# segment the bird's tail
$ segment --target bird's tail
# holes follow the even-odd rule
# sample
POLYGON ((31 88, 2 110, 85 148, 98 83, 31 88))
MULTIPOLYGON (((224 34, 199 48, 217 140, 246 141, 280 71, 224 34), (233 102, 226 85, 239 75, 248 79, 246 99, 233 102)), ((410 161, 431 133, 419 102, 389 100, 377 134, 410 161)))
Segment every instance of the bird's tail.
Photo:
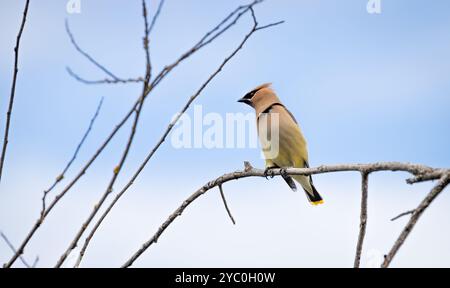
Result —
POLYGON ((324 203, 323 199, 316 189, 314 185, 313 184, 311 176, 297 175, 296 176, 292 176, 297 182, 301 184, 302 188, 305 190, 307 198, 311 204, 316 205, 322 204, 324 203))

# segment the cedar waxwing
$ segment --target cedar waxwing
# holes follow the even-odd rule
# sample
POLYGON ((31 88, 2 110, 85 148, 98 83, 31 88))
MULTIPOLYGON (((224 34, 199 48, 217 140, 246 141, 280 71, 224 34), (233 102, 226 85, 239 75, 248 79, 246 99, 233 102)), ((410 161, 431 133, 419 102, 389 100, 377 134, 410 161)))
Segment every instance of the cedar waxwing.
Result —
MULTIPOLYGON (((255 109, 258 134, 259 139, 261 143, 266 163, 266 174, 270 168, 287 168, 291 167, 300 168, 309 167, 306 141, 302 134, 299 126, 296 120, 292 114, 281 102, 271 87, 271 83, 266 83, 255 88, 238 101, 249 105, 255 109)), ((302 187, 305 191, 308 199, 313 205, 323 204, 323 200, 313 185, 312 176, 296 175, 292 176, 281 174, 283 178, 291 188, 292 190, 296 191, 296 186, 292 178, 294 178, 302 187)))

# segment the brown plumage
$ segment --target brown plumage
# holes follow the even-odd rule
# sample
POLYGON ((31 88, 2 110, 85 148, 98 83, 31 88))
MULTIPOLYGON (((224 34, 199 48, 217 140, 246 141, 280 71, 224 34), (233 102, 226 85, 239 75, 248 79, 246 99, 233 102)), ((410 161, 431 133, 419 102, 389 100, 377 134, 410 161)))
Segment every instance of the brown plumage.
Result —
MULTIPOLYGON (((245 103, 251 106, 255 109, 258 134, 266 160, 266 168, 276 168, 274 167, 287 168, 292 167, 301 168, 308 167, 308 156, 306 140, 303 136, 299 126, 293 115, 281 102, 271 87, 270 82, 257 87, 245 95, 239 102, 245 103)), ((282 175, 289 186, 295 191, 296 188, 292 178, 301 184, 306 193, 308 200, 315 205, 323 203, 323 199, 317 191, 313 184, 311 176, 296 175, 294 176, 282 175)))

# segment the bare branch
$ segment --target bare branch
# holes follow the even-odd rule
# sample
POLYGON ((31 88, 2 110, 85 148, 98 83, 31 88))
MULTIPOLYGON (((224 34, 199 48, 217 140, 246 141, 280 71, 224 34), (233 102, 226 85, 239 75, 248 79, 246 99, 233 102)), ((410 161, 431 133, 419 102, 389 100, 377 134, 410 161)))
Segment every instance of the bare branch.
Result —
POLYGON ((148 24, 148 15, 145 0, 142 0, 142 4, 143 8, 142 8, 145 27, 145 32, 143 40, 146 59, 146 66, 147 74, 146 72, 147 77, 146 81, 149 82, 152 76, 152 68, 150 54, 149 36, 155 25, 158 18, 160 14, 165 1, 164 0, 160 0, 157 10, 155 14, 152 19, 150 26, 148 24))
POLYGON ((123 79, 118 77, 105 67, 102 65, 86 52, 80 47, 76 41, 74 36, 70 29, 67 19, 66 18, 65 25, 66 31, 69 37, 71 42, 77 51, 90 61, 93 64, 101 70, 113 79, 106 78, 102 80, 87 80, 81 77, 77 74, 72 71, 68 66, 66 69, 70 76, 71 76, 78 81, 85 84, 116 84, 137 83, 145 81, 141 77, 135 78, 123 79))
POLYGON ((164 4, 165 0, 160 0, 157 10, 153 17, 149 28, 148 29, 148 34, 150 34, 154 27, 158 18, 159 18, 160 13, 164 4))
POLYGON ((367 212, 368 190, 368 183, 369 173, 365 172, 361 172, 362 182, 361 187, 362 193, 361 202, 360 223, 360 227, 357 245, 356 249, 356 253, 354 263, 354 268, 359 268, 364 239, 366 231, 367 219, 367 212))
MULTIPOLYGON (((40 215, 25 238, 22 242, 19 248, 13 256, 8 262, 4 264, 4 267, 9 268, 23 253, 26 246, 47 216, 53 208, 58 202, 64 194, 60 194, 66 192, 64 191, 57 195, 48 207, 46 207, 46 198, 49 192, 53 190, 58 183, 63 179, 65 174, 75 160, 80 149, 91 130, 94 123, 97 117, 103 102, 103 97, 99 104, 93 117, 90 122, 89 126, 84 135, 82 139, 78 145, 71 159, 63 170, 63 172, 57 177, 55 181, 48 189, 44 191, 42 201, 42 209, 40 215)), ((85 169, 83 172, 79 174, 80 176, 84 174, 85 169)))
MULTIPOLYGON (((191 48, 171 64, 164 67, 153 80, 150 53, 149 36, 160 14, 165 1, 161 0, 149 26, 146 2, 142 0, 142 10, 145 27, 143 41, 146 62, 145 77, 125 79, 119 78, 99 63, 87 53, 78 46, 66 20, 66 30, 75 49, 109 77, 102 80, 86 80, 67 68, 68 73, 77 80, 86 84, 114 84, 137 83, 143 82, 143 89, 133 106, 130 110, 109 135, 70 183, 55 197, 48 207, 46 207, 46 195, 56 187, 74 161, 94 122, 99 112, 103 99, 100 103, 88 129, 77 147, 73 156, 52 185, 44 192, 42 200, 42 210, 40 216, 17 250, 4 234, 0 232, 1 236, 15 254, 3 267, 11 267, 19 257, 26 267, 33 267, 38 263, 39 257, 35 259, 34 263, 30 266, 22 256, 24 249, 42 223, 54 207, 85 173, 125 123, 134 115, 134 120, 125 146, 117 165, 113 170, 111 179, 100 199, 75 235, 69 246, 57 262, 56 267, 60 267, 71 252, 77 245, 82 236, 111 193, 128 156, 138 127, 140 115, 147 97, 154 88, 176 67, 183 61, 196 53, 203 47, 211 43, 236 23, 244 15, 249 12, 253 20, 253 27, 238 46, 209 77, 200 87, 198 91, 190 97, 177 116, 171 121, 159 140, 151 150, 128 182, 116 196, 101 216, 86 239, 80 253, 75 266, 79 266, 89 244, 100 225, 117 202, 131 186, 157 151, 182 115, 230 60, 236 55, 253 33, 285 22, 281 21, 259 26, 253 7, 264 0, 255 0, 247 5, 239 6, 215 27, 209 31, 191 48)), ((421 165, 393 162, 385 163, 332 165, 313 168, 304 168, 274 169, 270 171, 272 176, 285 175, 308 175, 344 171, 358 171, 362 174, 361 189, 362 194, 361 199, 360 226, 354 263, 354 267, 359 267, 366 230, 367 220, 368 179, 370 173, 380 171, 402 171, 410 173, 414 176, 406 180, 407 184, 436 180, 440 180, 423 200, 416 209, 405 212, 390 220, 392 221, 407 215, 411 217, 383 262, 382 267, 388 267, 423 213, 431 203, 450 183, 450 169, 436 169, 421 165)), ((263 177, 267 175, 264 170, 253 168, 247 161, 244 170, 226 174, 207 183, 185 200, 167 219, 156 232, 122 267, 130 267, 152 244, 157 243, 159 238, 173 221, 182 214, 187 207, 199 197, 218 185, 225 208, 231 220, 235 224, 234 219, 228 207, 223 190, 223 184, 229 181, 249 177, 263 177)), ((14 71, 6 121, 6 126, 0 162, 0 181, 5 160, 18 71, 18 59, 20 39, 25 25, 29 4, 27 0, 24 8, 22 21, 16 42, 14 71)))
POLYGON ((439 180, 441 176, 443 171, 430 171, 432 172, 428 172, 418 175, 415 176, 415 177, 407 179, 406 182, 409 184, 413 184, 421 182, 436 180, 439 180))
POLYGON ((22 254, 26 246, 49 214, 57 204, 64 196, 86 172, 88 169, 114 137, 119 130, 124 125, 135 110, 131 109, 127 114, 115 127, 107 138, 96 151, 92 157, 88 161, 81 169, 71 182, 70 181, 60 193, 56 195, 46 210, 45 213, 38 218, 26 236, 19 248, 16 254, 5 264, 6 268, 11 267, 13 263, 17 260, 18 256, 22 254))
POLYGON ((209 31, 191 48, 179 57, 176 61, 171 64, 166 66, 154 79, 151 86, 155 86, 171 72, 171 70, 178 66, 182 62, 197 52, 202 48, 213 42, 217 38, 230 28, 236 24, 240 18, 251 10, 256 5, 264 1, 262 0, 255 0, 249 4, 238 7, 222 20, 219 24, 209 31))
POLYGON ((230 218, 230 219, 234 225, 236 224, 234 219, 228 206, 223 190, 221 183, 220 185, 218 185, 220 191, 221 197, 223 201, 224 205, 228 215, 230 218))
POLYGON ((4 163, 6 155, 6 151, 9 139, 9 134, 12 111, 15 97, 15 89, 17 80, 18 68, 18 61, 20 42, 21 38, 25 25, 30 0, 26 0, 25 7, 23 11, 23 15, 22 20, 18 34, 17 33, 16 44, 14 50, 15 54, 14 67, 13 77, 10 95, 7 114, 6 115, 6 121, 3 142, 2 150, 0 160, 0 182, 2 176, 4 163))
MULTIPOLYGON (((271 174, 278 176, 283 173, 286 175, 309 175, 336 172, 341 172, 356 171, 367 174, 379 171, 404 171, 416 175, 430 171, 443 171, 439 169, 434 169, 423 165, 394 162, 381 162, 370 164, 348 164, 321 166, 314 168, 303 168, 271 169, 271 174)), ((243 170, 225 174, 207 183, 185 200, 167 219, 158 229, 156 233, 137 250, 122 266, 123 268, 130 267, 152 244, 156 243, 161 235, 174 220, 181 215, 186 208, 195 200, 208 191, 217 186, 233 180, 250 177, 266 177, 265 170, 253 168, 248 163, 243 170)), ((446 175, 450 175, 450 170, 447 170, 446 175)))
MULTIPOLYGON (((24 249, 47 216, 66 194, 81 178, 104 150, 119 131, 135 112, 138 108, 140 104, 157 85, 176 67, 182 62, 197 52, 203 47, 210 43, 236 23, 239 18, 243 16, 246 12, 250 11, 250 7, 259 3, 263 0, 256 0, 250 4, 243 6, 241 6, 229 15, 210 31, 206 33, 200 41, 180 57, 173 63, 162 69, 149 85, 143 96, 141 94, 139 97, 130 109, 114 128, 101 145, 76 175, 63 189, 60 193, 56 195, 54 199, 49 205, 43 216, 36 221, 26 236, 18 250, 19 255, 23 253, 24 249), (217 33, 216 32, 231 19, 240 9, 245 9, 245 13, 239 13, 235 18, 232 23, 228 25, 217 33)), ((11 267, 13 263, 17 260, 18 255, 16 255, 6 263, 6 267, 11 267)), ((188 107, 193 100, 193 99, 188 103, 188 107)), ((112 78, 117 78, 114 74, 112 78)), ((162 139, 166 137, 166 134, 162 139)))
POLYGON ((140 77, 136 78, 120 79, 112 79, 106 78, 102 80, 87 80, 81 77, 70 69, 69 67, 66 67, 66 70, 69 74, 71 76, 78 81, 84 84, 90 85, 103 84, 122 84, 135 83, 139 83, 144 81, 144 79, 140 77))
MULTIPOLYGON (((127 143, 119 163, 114 169, 112 178, 106 190, 99 201, 94 207, 87 219, 81 226, 75 237, 72 241, 70 245, 62 255, 55 266, 55 268, 61 267, 65 260, 71 252, 71 251, 77 247, 78 242, 106 200, 108 196, 112 193, 114 185, 125 162, 131 148, 138 125, 139 120, 146 96, 147 91, 149 91, 149 83, 151 79, 151 67, 149 45, 149 35, 150 31, 148 26, 147 11, 145 0, 142 0, 142 7, 144 22, 144 36, 143 47, 145 51, 146 69, 144 83, 139 105, 135 111, 135 117, 127 143)), ((76 266, 78 266, 81 260, 77 260, 76 266)))
POLYGON ((163 134, 157 143, 149 153, 144 160, 135 173, 124 187, 116 196, 109 206, 94 226, 91 232, 86 239, 82 249, 80 251, 79 258, 77 262, 76 267, 80 263, 87 248, 93 236, 107 215, 112 209, 117 202, 128 189, 134 182, 145 167, 149 161, 165 140, 168 135, 174 126, 191 105, 194 100, 198 97, 207 86, 221 71, 224 67, 242 48, 247 41, 251 36, 251 35, 257 31, 257 24, 255 20, 253 27, 245 37, 235 50, 224 60, 215 72, 210 75, 208 79, 204 82, 196 93, 189 98, 187 102, 181 110, 168 126, 163 134))
POLYGON ((42 199, 42 204, 41 217, 45 214, 46 208, 46 198, 47 196, 57 185, 60 182, 64 179, 66 173, 76 159, 79 152, 84 143, 91 131, 96 119, 98 116, 103 103, 104 98, 102 97, 93 116, 90 121, 89 125, 83 136, 81 140, 77 146, 71 158, 62 171, 56 178, 54 182, 49 188, 44 191, 42 199))
POLYGON ((383 268, 387 268, 390 264, 393 259, 417 223, 420 217, 423 213, 429 206, 432 202, 446 187, 450 181, 450 171, 440 176, 441 177, 439 181, 427 195, 418 206, 411 215, 410 219, 395 242, 393 246, 389 252, 385 257, 384 261, 381 266, 383 268))
MULTIPOLYGON (((152 71, 149 47, 149 37, 150 29, 148 25, 147 10, 145 0, 142 0, 142 7, 144 22, 145 27, 144 30, 143 46, 144 48, 146 59, 146 80, 147 86, 151 78, 151 69, 152 71)), ((152 20, 156 21, 157 14, 152 20)), ((145 89, 143 93, 144 95, 146 90, 145 89)), ((151 25, 154 25, 153 21, 151 25)), ((158 10, 158 16, 159 14, 160 10, 159 12, 158 10)))
POLYGON ((60 268, 71 252, 71 251, 77 247, 78 242, 87 228, 106 200, 108 196, 112 193, 114 185, 120 173, 130 151, 138 125, 139 119, 145 99, 146 91, 148 91, 148 87, 151 76, 151 66, 149 53, 148 38, 149 32, 148 27, 147 12, 145 0, 142 0, 142 8, 145 28, 144 29, 144 42, 143 44, 146 56, 146 66, 145 79, 139 104, 135 111, 135 115, 134 120, 127 143, 122 154, 119 164, 114 168, 112 177, 104 193, 99 201, 94 207, 87 219, 81 226, 79 230, 67 249, 61 256, 54 268, 60 268))
POLYGON ((273 23, 268 24, 263 26, 259 26, 256 30, 260 30, 270 28, 270 27, 279 25, 285 23, 284 19, 283 21, 280 21, 273 23))
MULTIPOLYGON (((78 242, 82 235, 101 207, 107 198, 113 191, 113 187, 124 164, 130 150, 132 142, 133 142, 141 112, 143 103, 141 102, 136 111, 134 120, 128 140, 125 148, 122 154, 119 164, 115 167, 113 171, 113 175, 105 191, 100 200, 94 207, 87 219, 81 226, 81 227, 67 249, 61 256, 57 263, 56 262, 55 268, 60 268, 72 250, 76 248, 78 242)), ((146 88, 145 86, 144 92, 146 88)))
MULTIPOLYGON (((5 234, 1 231, 0 230, 0 235, 8 246, 12 251, 14 254, 18 252, 17 251, 14 246, 9 240, 5 234)), ((21 262, 26 266, 24 267, 30 268, 34 266, 30 266, 24 258, 25 257, 20 256, 20 257, 21 262)))
POLYGON ((410 210, 402 213, 395 217, 390 220, 393 221, 394 221, 404 216, 412 214, 417 210, 414 209, 412 210, 410 210))
POLYGON ((36 268, 38 263, 40 259, 38 255, 37 255, 31 267, 32 268, 36 268))
POLYGON ((115 80, 119 80, 119 77, 118 77, 105 67, 98 62, 78 45, 70 29, 69 24, 67 19, 66 18, 65 25, 66 31, 69 37, 71 42, 77 51, 85 57, 89 61, 106 74, 115 80))

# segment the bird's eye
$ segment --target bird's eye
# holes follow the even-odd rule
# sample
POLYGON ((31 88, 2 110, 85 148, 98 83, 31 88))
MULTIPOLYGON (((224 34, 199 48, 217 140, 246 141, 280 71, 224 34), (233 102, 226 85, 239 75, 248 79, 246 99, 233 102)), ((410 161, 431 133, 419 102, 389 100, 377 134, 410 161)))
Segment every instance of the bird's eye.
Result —
POLYGON ((243 97, 246 99, 251 99, 253 97, 254 93, 254 91, 248 93, 243 97))

